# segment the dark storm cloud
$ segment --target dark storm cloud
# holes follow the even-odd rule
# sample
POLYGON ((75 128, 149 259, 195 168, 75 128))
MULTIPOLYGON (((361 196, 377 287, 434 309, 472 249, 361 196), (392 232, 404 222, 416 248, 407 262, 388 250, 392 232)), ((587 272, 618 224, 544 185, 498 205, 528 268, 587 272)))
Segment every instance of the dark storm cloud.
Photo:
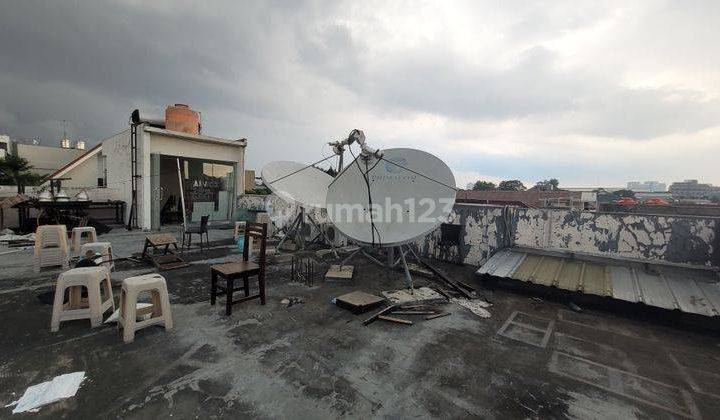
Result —
POLYGON ((159 115, 167 104, 184 101, 202 112, 208 134, 232 138, 242 136, 251 139, 249 166, 259 166, 276 157, 279 149, 299 160, 314 161, 324 142, 363 122, 369 134, 382 132, 387 138, 409 144, 425 130, 411 124, 427 114, 455 127, 435 132, 449 149, 456 139, 477 139, 477 127, 529 124, 510 135, 535 143, 566 134, 611 139, 652 140, 663 136, 686 135, 719 125, 720 109, 717 91, 657 81, 688 75, 667 70, 667 53, 680 55, 692 70, 717 67, 717 54, 705 45, 717 34, 716 7, 708 11, 699 3, 690 8, 655 3, 622 10, 617 5, 594 2, 532 2, 492 5, 469 2, 430 3, 313 1, 201 2, 151 1, 4 1, 0 16, 0 132, 19 138, 36 137, 54 145, 65 119, 72 137, 89 138, 91 144, 127 127, 129 112, 136 107, 159 115), (634 80, 650 80, 648 86, 628 84, 621 74, 623 65, 636 68, 634 80), (578 33, 580 49, 562 47, 570 35, 578 33), (626 30, 603 49, 597 41, 613 35, 626 30), (580 60, 585 42, 597 50, 580 60), (429 36, 423 32, 424 26, 435 29, 429 36), (484 43, 484 48, 474 49, 474 43, 484 43))

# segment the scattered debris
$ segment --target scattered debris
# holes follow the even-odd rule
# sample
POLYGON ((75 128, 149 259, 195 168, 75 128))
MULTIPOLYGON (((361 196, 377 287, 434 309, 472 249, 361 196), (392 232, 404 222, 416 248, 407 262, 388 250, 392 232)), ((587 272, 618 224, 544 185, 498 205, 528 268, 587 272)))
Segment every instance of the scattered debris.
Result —
MULTIPOLYGON (((450 287, 455 292, 468 299, 473 299, 478 298, 474 287, 460 281, 452 279, 441 270, 424 261, 413 252, 413 254, 419 263, 426 267, 426 268, 437 276, 432 278, 440 281, 445 285, 450 287)), ((411 252, 412 248, 410 248, 411 252)))
POLYGON ((491 304, 487 302, 478 299, 472 300, 461 298, 452 298, 451 301, 452 302, 469 310, 476 315, 482 318, 491 318, 491 313, 485 309, 491 306, 491 304))
POLYGON ((316 251, 315 254, 317 257, 321 258, 329 254, 331 254, 333 253, 333 249, 331 248, 327 248, 325 249, 321 249, 316 251))
POLYGON ((410 274, 423 276, 428 278, 432 278, 436 275, 433 272, 425 268, 419 264, 412 262, 407 262, 408 270, 412 273, 410 274))
POLYGON ((392 302, 395 303, 424 302, 442 301, 447 299, 445 297, 436 291, 428 287, 422 287, 411 290, 409 289, 402 289, 394 291, 383 291, 382 294, 392 302))
POLYGON ((331 265, 327 272, 325 276, 325 281, 333 281, 348 282, 352 280, 354 272, 354 266, 350 265, 331 265))
POLYGON ((315 262, 312 258, 296 256, 291 259, 291 281, 296 282, 301 282, 308 286, 312 286, 314 284, 315 270, 315 262))
POLYGON ((389 313, 398 305, 392 305, 388 306, 372 316, 364 321, 363 322, 362 324, 366 326, 376 321, 379 317, 389 313))
POLYGON ((412 325, 413 323, 412 321, 385 315, 382 315, 378 316, 378 319, 407 325, 412 325))
POLYGON ((371 317, 363 321, 363 325, 367 325, 378 319, 389 321, 406 325, 413 325, 412 321, 402 318, 395 317, 394 315, 401 315, 412 316, 425 315, 424 320, 429 320, 449 315, 451 313, 437 309, 431 304, 394 304, 385 308, 371 317))
POLYGON ((17 404, 13 410, 13 414, 28 412, 37 412, 42 406, 74 396, 77 392, 82 382, 85 378, 85 371, 70 373, 57 376, 50 381, 45 382, 28 387, 25 391, 23 395, 16 403, 17 404))
POLYGON ((360 291, 355 291, 338 297, 334 301, 335 304, 340 307, 351 311, 356 314, 366 312, 373 308, 378 306, 387 299, 360 291))
POLYGON ((299 297, 288 297, 283 299, 282 299, 280 303, 286 307, 290 307, 294 305, 299 304, 305 303, 304 299, 303 299, 299 297))
POLYGON ((423 319, 427 320, 430 320, 442 317, 448 316, 452 313, 448 312, 443 312, 439 313, 427 316, 423 319))
POLYGON ((568 305, 572 311, 573 310, 575 312, 579 312, 577 313, 583 312, 583 309, 578 305, 573 302, 569 302, 568 305))

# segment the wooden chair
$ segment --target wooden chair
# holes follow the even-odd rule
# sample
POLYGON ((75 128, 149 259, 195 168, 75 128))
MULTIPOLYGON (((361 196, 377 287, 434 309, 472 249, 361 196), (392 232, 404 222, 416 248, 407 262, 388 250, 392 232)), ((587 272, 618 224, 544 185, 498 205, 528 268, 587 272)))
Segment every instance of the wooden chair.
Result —
POLYGON ((247 222, 245 227, 243 257, 242 261, 220 264, 211 266, 211 305, 215 305, 217 295, 226 295, 226 314, 231 315, 232 305, 254 299, 260 299, 261 306, 266 304, 265 285, 266 253, 267 224, 262 223, 247 222), (253 242, 258 241, 260 245, 256 262, 249 261, 251 237, 253 242), (250 296, 249 281, 250 276, 258 276, 259 292, 255 295, 250 296), (233 300, 233 293, 242 290, 245 296, 237 300, 233 300), (242 286, 235 286, 235 279, 243 279, 242 286), (225 285, 219 284, 219 279, 225 279, 225 285))
POLYGON ((188 249, 191 245, 192 235, 197 233, 200 237, 200 245, 201 251, 204 250, 203 245, 203 233, 206 239, 205 245, 209 246, 209 232, 208 228, 209 216, 207 215, 202 217, 199 225, 195 224, 185 227, 183 231, 183 238, 182 245, 183 251, 187 243, 188 249))

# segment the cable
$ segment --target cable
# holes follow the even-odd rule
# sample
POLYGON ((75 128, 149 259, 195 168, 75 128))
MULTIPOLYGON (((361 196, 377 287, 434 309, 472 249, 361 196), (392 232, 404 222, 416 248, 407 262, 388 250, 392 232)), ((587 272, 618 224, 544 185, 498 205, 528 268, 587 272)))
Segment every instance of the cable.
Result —
POLYGON ((370 218, 371 230, 372 245, 375 246, 375 233, 377 233, 378 239, 378 245, 382 248, 382 237, 373 220, 372 201, 371 191, 369 179, 367 174, 379 163, 379 159, 369 170, 367 167, 367 161, 365 162, 366 166, 366 171, 364 174, 358 160, 358 159, 352 151, 351 147, 349 144, 348 149, 353 157, 357 167, 363 178, 365 182, 368 193, 368 202, 370 218))
POLYGON ((429 177, 422 174, 406 167, 396 163, 388 160, 381 156, 379 159, 392 164, 410 172, 437 183, 451 189, 455 191, 459 191, 459 189, 455 187, 446 184, 442 182, 429 177))
POLYGON ((333 157, 334 156, 329 156, 314 163, 310 164, 291 173, 274 180, 266 183, 267 184, 271 184, 286 178, 295 174, 303 170, 307 169, 325 161, 333 157))

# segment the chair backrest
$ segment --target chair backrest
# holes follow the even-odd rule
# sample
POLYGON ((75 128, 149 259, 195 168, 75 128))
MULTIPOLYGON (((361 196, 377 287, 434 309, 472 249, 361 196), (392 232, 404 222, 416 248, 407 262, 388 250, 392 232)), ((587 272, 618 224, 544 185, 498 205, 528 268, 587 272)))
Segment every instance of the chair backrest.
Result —
POLYGON ((258 264, 263 268, 265 264, 266 255, 267 224, 265 223, 246 222, 245 231, 243 255, 243 260, 249 261, 250 241, 251 236, 254 241, 260 241, 260 252, 258 258, 258 264))
POLYGON ((201 216, 200 229, 200 231, 204 233, 207 232, 207 227, 209 219, 209 215, 205 215, 207 216, 201 216))

